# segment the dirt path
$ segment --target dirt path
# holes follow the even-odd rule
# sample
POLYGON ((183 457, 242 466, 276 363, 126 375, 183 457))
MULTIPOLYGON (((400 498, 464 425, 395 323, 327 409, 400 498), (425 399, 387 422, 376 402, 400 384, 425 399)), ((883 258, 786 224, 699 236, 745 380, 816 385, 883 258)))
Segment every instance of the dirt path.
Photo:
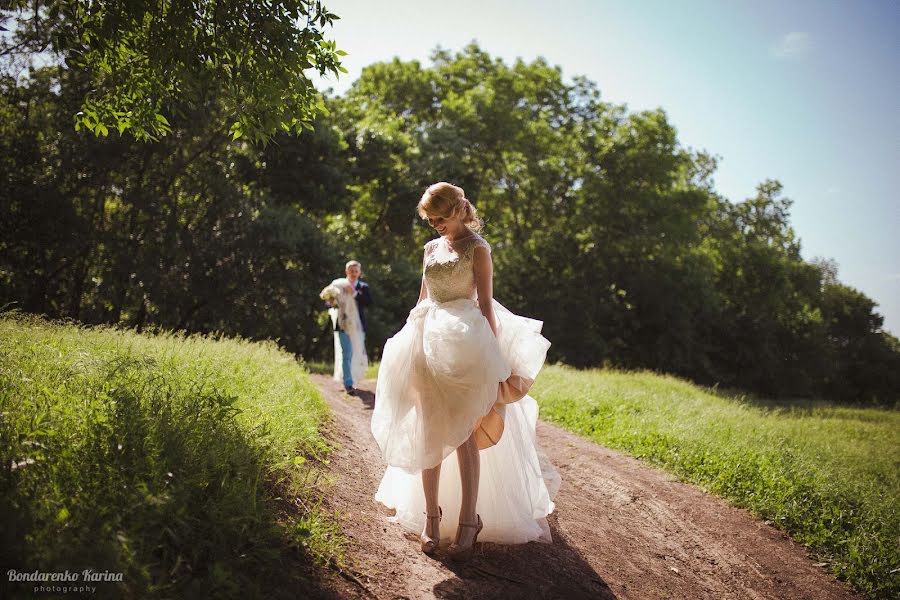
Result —
POLYGON ((694 599, 836 599, 859 598, 811 561, 802 547, 777 530, 697 488, 625 456, 579 438, 547 423, 538 424, 538 440, 562 475, 563 484, 556 499, 556 512, 549 518, 554 540, 552 544, 532 543, 514 546, 479 543, 475 559, 463 566, 456 566, 440 553, 435 560, 419 552, 416 539, 385 519, 391 513, 372 499, 385 467, 369 428, 375 382, 366 380, 358 397, 344 396, 339 384, 324 375, 312 376, 334 411, 334 428, 329 437, 339 446, 330 459, 335 483, 330 496, 331 506, 342 515, 344 531, 350 541, 349 552, 352 574, 338 583, 337 596, 380 599, 411 598, 503 599, 507 598, 694 599))

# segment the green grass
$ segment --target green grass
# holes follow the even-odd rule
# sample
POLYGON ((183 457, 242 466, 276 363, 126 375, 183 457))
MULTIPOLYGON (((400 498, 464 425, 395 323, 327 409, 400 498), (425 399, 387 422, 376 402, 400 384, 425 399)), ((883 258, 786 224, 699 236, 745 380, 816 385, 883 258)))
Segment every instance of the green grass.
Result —
MULTIPOLYGON (((329 411, 300 364, 274 344, 161 333, 141 334, 107 328, 86 328, 7 313, 0 322, 0 567, 22 572, 95 570, 125 573, 123 584, 97 583, 99 597, 295 597, 315 583, 315 565, 342 560, 343 543, 336 521, 319 504, 327 483, 320 467, 330 451, 320 432, 329 411)), ((28 595, 32 588, 20 583, 10 593, 28 595)))
POLYGON ((672 377, 605 370, 581 371, 557 365, 543 370, 531 392, 541 406, 541 417, 597 442, 647 460, 732 501, 787 531, 793 538, 809 546, 837 575, 874 598, 896 598, 900 588, 900 411, 849 407, 805 401, 781 403, 717 393, 672 377))
MULTIPOLYGON (((334 366, 333 362, 318 361, 314 362, 306 362, 304 365, 309 372, 319 374, 328 375, 332 375, 334 370, 334 366)), ((365 379, 373 379, 377 378, 378 370, 380 363, 370 361, 365 374, 365 379)))

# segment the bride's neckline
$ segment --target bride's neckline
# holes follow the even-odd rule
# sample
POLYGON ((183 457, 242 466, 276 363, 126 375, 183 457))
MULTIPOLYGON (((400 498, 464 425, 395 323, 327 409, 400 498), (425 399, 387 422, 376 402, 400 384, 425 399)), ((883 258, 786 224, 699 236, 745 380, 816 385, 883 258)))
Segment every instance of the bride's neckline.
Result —
POLYGON ((441 236, 441 239, 443 239, 449 243, 453 243, 465 240, 475 235, 474 231, 470 233, 466 235, 459 238, 453 239, 451 239, 446 236, 441 236))

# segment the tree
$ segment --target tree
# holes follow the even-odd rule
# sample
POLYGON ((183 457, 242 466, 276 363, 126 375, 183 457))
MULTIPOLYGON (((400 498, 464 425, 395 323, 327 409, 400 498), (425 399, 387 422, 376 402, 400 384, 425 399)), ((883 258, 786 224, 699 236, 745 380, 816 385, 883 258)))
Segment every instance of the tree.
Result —
POLYGON ((317 110, 324 109, 320 97, 303 71, 315 68, 320 74, 346 72, 338 60, 344 53, 324 37, 323 29, 338 18, 317 0, 278 0, 263 3, 240 0, 163 1, 153 0, 94 0, 82 3, 76 0, 19 0, 6 4, 3 19, 17 18, 14 33, 0 48, 0 56, 14 58, 17 54, 52 52, 70 68, 86 71, 91 78, 79 110, 73 115, 76 129, 84 128, 102 137, 111 130, 128 131, 137 139, 156 139, 172 130, 170 118, 179 116, 176 106, 183 101, 199 105, 213 96, 223 105, 223 125, 234 139, 244 136, 254 141, 267 141, 277 130, 296 132, 310 127, 317 110))
POLYGON ((883 317, 875 312, 875 303, 861 292, 838 282, 826 279, 822 287, 821 308, 826 328, 831 370, 827 373, 826 383, 829 388, 829 395, 847 400, 862 400, 889 405, 897 403, 897 391, 900 387, 900 341, 882 329, 883 317))
POLYGON ((900 343, 886 332, 870 298, 839 283, 833 263, 804 261, 790 222, 790 204, 777 181, 764 181, 751 199, 735 204, 717 194, 712 183, 716 158, 683 147, 663 110, 632 113, 602 100, 595 84, 579 77, 569 82, 543 60, 505 64, 472 45, 457 53, 437 51, 430 66, 396 60, 367 67, 346 96, 324 99, 313 130, 299 138, 280 132, 263 148, 227 134, 228 99, 213 95, 172 99, 172 134, 147 144, 130 136, 96 137, 68 126, 95 78, 88 70, 55 66, 0 80, 0 170, 7 176, 0 188, 0 304, 82 321, 272 338, 310 360, 328 356, 332 347, 317 294, 350 257, 360 260, 376 287, 378 301, 369 314, 367 342, 371 355, 378 356, 386 339, 401 326, 420 289, 422 244, 435 234, 415 215, 415 204, 428 184, 445 179, 462 185, 486 222, 485 235, 494 248, 495 296, 516 312, 543 320, 552 359, 578 366, 613 365, 675 373, 708 384, 719 383, 771 395, 817 395, 849 401, 894 402, 900 389, 900 343))
POLYGON ((0 79, 0 156, 7 179, 0 195, 0 305, 91 323, 113 323, 139 328, 154 326, 199 332, 217 331, 252 338, 279 338, 286 348, 311 357, 321 328, 317 323, 318 291, 342 267, 334 247, 303 203, 315 203, 317 189, 340 189, 329 161, 340 161, 326 121, 309 139, 323 141, 305 146, 306 162, 289 164, 284 170, 320 186, 309 185, 292 203, 259 183, 261 148, 230 141, 226 132, 217 129, 219 110, 214 100, 202 107, 179 106, 187 115, 173 134, 155 142, 140 142, 129 137, 95 138, 66 126, 88 76, 80 70, 45 68, 33 72, 24 86, 0 79))

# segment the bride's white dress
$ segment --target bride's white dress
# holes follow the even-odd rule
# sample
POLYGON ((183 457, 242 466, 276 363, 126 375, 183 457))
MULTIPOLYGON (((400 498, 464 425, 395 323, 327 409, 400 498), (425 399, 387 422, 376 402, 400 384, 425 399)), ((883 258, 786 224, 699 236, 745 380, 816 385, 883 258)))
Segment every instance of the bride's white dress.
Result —
MULTIPOLYGON (((388 466, 375 497, 386 506, 396 509, 395 521, 419 534, 425 523, 425 504, 420 471, 443 462, 439 490, 439 503, 442 507, 441 538, 453 538, 458 524, 461 490, 455 449, 469 437, 481 418, 491 411, 498 396, 498 385, 514 374, 533 380, 544 362, 549 343, 540 333, 542 322, 515 315, 494 300, 499 335, 495 336, 475 301, 473 258, 475 246, 490 247, 482 237, 475 235, 453 242, 440 238, 425 245, 424 275, 428 296, 411 311, 403 329, 387 341, 380 366, 371 429, 388 466)), ((551 541, 546 516, 554 510, 553 498, 560 485, 560 476, 539 449, 535 436, 538 407, 534 399, 528 396, 505 407, 503 434, 497 444, 482 451, 477 511, 485 524, 478 540, 502 543, 522 543, 533 540, 551 541)))

